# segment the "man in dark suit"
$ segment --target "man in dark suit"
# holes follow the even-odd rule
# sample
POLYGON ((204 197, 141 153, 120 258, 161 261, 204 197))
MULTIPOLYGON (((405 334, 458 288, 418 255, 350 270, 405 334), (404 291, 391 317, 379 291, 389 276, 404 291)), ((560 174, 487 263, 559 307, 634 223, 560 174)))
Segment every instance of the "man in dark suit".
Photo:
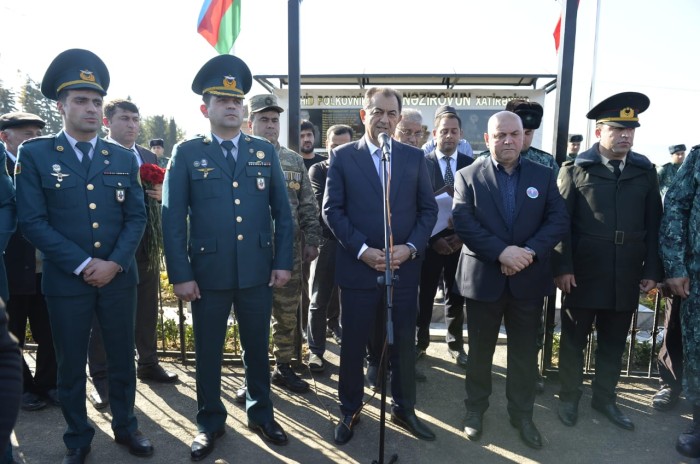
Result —
MULTIPOLYGON (((454 287, 455 278, 462 242, 452 227, 448 226, 438 232, 430 238, 421 272, 419 299, 419 313, 417 323, 417 352, 425 351, 429 344, 429 326, 431 320, 434 300, 440 278, 444 274, 445 304, 445 321, 447 328, 446 339, 449 353, 460 367, 466 368, 467 356, 464 350, 463 330, 464 316, 464 299, 454 287)), ((449 106, 440 106, 435 113, 433 136, 436 141, 436 149, 425 157, 434 193, 447 188, 448 194, 453 195, 454 176, 457 171, 471 164, 474 159, 457 151, 458 144, 463 136, 461 121, 455 109, 449 106)))
MULTIPOLYGON (((368 327, 383 323, 385 289, 377 284, 377 278, 384 275, 385 265, 384 203, 382 194, 380 134, 392 134, 400 118, 402 99, 400 92, 387 88, 370 88, 365 95, 360 115, 366 130, 364 137, 357 142, 344 145, 332 151, 323 206, 324 219, 338 241, 336 260, 336 280, 340 288, 343 332, 339 380, 339 394, 342 416, 336 427, 334 439, 337 444, 347 443, 352 437, 352 427, 359 419, 363 393, 362 365, 367 343, 368 327)), ((389 351, 391 370, 392 420, 421 439, 434 440, 435 434, 417 419, 414 408, 416 399, 414 359, 414 344, 417 292, 422 254, 436 220, 437 208, 430 183, 423 153, 419 150, 395 141, 388 141, 391 158, 387 168, 395 182, 390 182, 389 207, 391 211, 391 230, 393 234, 392 267, 400 278, 393 288, 393 312, 394 342, 389 351)))
MULTIPOLYGON (((11 333, 16 336, 20 347, 24 347, 27 320, 29 320, 32 336, 38 346, 36 356, 36 368, 34 376, 23 358, 23 390, 21 406, 23 410, 32 411, 44 408, 48 402, 59 405, 56 387, 57 365, 46 302, 40 288, 42 274, 41 261, 34 246, 30 244, 18 229, 12 236, 6 248, 4 258, 11 298, 7 302, 7 309, 9 320, 8 326, 11 333)), ((13 178, 19 145, 29 139, 40 136, 46 122, 32 113, 14 112, 0 116, 0 138, 7 146, 7 160, 6 164, 9 175, 13 178)))
POLYGON ((68 426, 63 438, 68 450, 64 459, 64 464, 83 463, 88 453, 95 430, 88 422, 85 404, 85 365, 90 329, 94 316, 99 319, 107 351, 113 431, 117 442, 128 446, 131 454, 148 457, 154 452, 150 441, 139 432, 133 411, 136 379, 133 357, 137 275, 134 253, 145 228, 146 216, 136 160, 128 150, 97 137, 102 118, 102 101, 109 83, 109 74, 101 59, 88 50, 72 49, 59 54, 47 69, 40 89, 45 97, 57 101, 57 107, 63 118, 63 129, 59 134, 27 140, 20 147, 15 174, 19 223, 24 236, 44 254, 42 288, 47 301, 58 365, 58 392, 62 410, 68 426))
MULTIPOLYGON (((158 316, 159 268, 160 259, 159 250, 150 250, 150 218, 147 222, 147 227, 136 251, 136 260, 138 268, 139 280, 137 288, 137 303, 135 333, 135 342, 138 355, 137 378, 164 383, 174 383, 178 378, 177 374, 165 370, 158 362, 156 333, 158 316), (152 253, 158 255, 153 258, 152 253)), ((110 131, 106 140, 120 145, 133 153, 140 167, 143 163, 157 164, 156 154, 135 143, 140 131, 140 117, 138 108, 132 101, 117 99, 105 103, 103 124, 110 131)), ((94 322, 88 354, 89 371, 95 388, 88 397, 97 410, 108 405, 107 366, 103 342, 97 321, 94 322)), ((154 206, 148 202, 148 197, 160 202, 162 195, 162 183, 144 191, 147 211, 154 206)))
POLYGON ((203 97, 202 114, 210 121, 211 135, 195 137, 176 146, 167 171, 163 191, 163 216, 164 248, 169 278, 178 297, 191 302, 195 342, 198 411, 197 420, 198 434, 191 445, 191 459, 201 460, 213 451, 214 441, 224 434, 227 413, 221 398, 221 377, 222 351, 230 312, 233 304, 243 348, 243 360, 246 370, 248 427, 273 444, 287 444, 287 435, 275 420, 270 394, 269 358, 268 352, 273 287, 280 288, 290 279, 292 266, 293 223, 285 179, 274 146, 263 139, 242 134, 243 98, 252 85, 252 76, 246 64, 234 55, 220 55, 207 62, 193 80, 192 90, 203 97))
POLYGON ((491 157, 481 157, 470 166, 459 171, 456 175, 453 214, 455 230, 464 243, 456 279, 461 293, 466 299, 469 348, 466 382, 467 397, 464 430, 469 440, 478 440, 481 436, 483 415, 489 405, 492 360, 502 319, 504 319, 508 338, 507 375, 506 392, 511 425, 519 429, 521 439, 532 448, 542 448, 541 437, 532 420, 535 391, 536 342, 543 298, 551 292, 553 285, 549 261, 550 252, 567 231, 568 217, 551 169, 520 156, 523 140, 523 127, 520 117, 513 113, 505 111, 497 113, 490 118, 484 139, 491 152, 491 157))
POLYGON ((564 295, 559 362, 560 388, 558 414, 564 426, 574 426, 578 417, 578 406, 582 393, 584 351, 595 320, 597 344, 591 406, 615 425, 626 430, 634 430, 634 423, 617 407, 615 390, 620 374, 622 357, 633 316, 639 305, 639 292, 649 292, 663 277, 663 267, 659 253, 658 236, 662 212, 662 205, 655 168, 648 158, 631 150, 640 113, 647 109, 650 102, 647 96, 636 92, 624 92, 605 99, 588 112, 587 118, 596 120, 595 136, 601 140, 572 161, 564 163, 557 181, 571 218, 571 229, 554 254, 554 275, 557 286, 564 295))

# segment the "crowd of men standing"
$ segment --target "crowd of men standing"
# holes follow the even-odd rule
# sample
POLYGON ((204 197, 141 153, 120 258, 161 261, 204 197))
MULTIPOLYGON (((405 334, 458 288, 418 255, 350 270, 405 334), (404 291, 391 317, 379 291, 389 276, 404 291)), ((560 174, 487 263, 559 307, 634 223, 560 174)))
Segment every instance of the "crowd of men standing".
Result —
POLYGON ((140 123, 138 107, 126 99, 103 103, 111 77, 100 57, 86 50, 72 49, 59 54, 46 70, 41 89, 63 116, 63 130, 41 137, 45 123, 35 115, 14 112, 0 117, 0 189, 0 246, 8 251, 0 265, 0 295, 8 307, 0 310, 0 376, 3 380, 0 462, 12 462, 7 440, 19 406, 34 411, 52 404, 60 407, 66 420, 64 464, 85 462, 95 431, 87 417, 86 396, 96 408, 111 407, 114 439, 136 456, 152 456, 154 445, 139 429, 134 410, 136 379, 174 384, 178 377, 160 366, 155 348, 159 268, 151 266, 150 220, 162 204, 163 245, 168 277, 178 298, 191 303, 196 355, 197 429, 189 458, 203 460, 224 434, 227 415, 221 392, 222 351, 229 315, 234 310, 243 349, 245 381, 235 396, 246 408, 248 427, 276 446, 288 443, 289 438, 275 417, 270 392, 271 382, 300 394, 310 387, 293 369, 300 325, 309 343, 309 370, 323 372, 327 336, 341 343, 338 394, 341 413, 332 438, 340 446, 351 440, 361 416, 365 385, 391 384, 391 421, 421 440, 436 440, 436 434, 416 416, 416 382, 426 378, 415 366, 430 342, 428 329, 437 287, 444 288, 447 351, 466 372, 464 435, 479 441, 492 389, 492 360, 502 320, 508 333, 507 414, 525 444, 538 450, 544 444, 533 418, 535 395, 541 385, 537 353, 541 345, 543 302, 559 288, 563 294, 558 417, 565 426, 575 427, 582 393, 584 348, 594 323, 598 334, 591 406, 616 426, 631 431, 635 425, 616 405, 616 389, 625 342, 639 296, 666 280, 668 337, 659 362, 663 385, 652 401, 656 409, 670 409, 680 396, 682 376, 695 413, 692 427, 678 438, 676 449, 685 456, 700 457, 700 375, 699 312, 700 242, 692 231, 700 225, 700 148, 695 146, 684 162, 685 145, 671 146, 672 162, 658 170, 646 157, 631 150, 640 115, 651 104, 645 95, 627 91, 605 99, 589 111, 598 142, 579 155, 581 136, 572 134, 566 163, 559 169, 552 156, 530 145, 544 113, 539 104, 515 99, 489 119, 484 139, 489 150, 476 156, 463 138, 462 122, 454 107, 440 106, 434 116, 433 141, 421 148, 423 128, 420 112, 402 107, 402 94, 391 88, 369 88, 359 112, 365 134, 357 138, 350 126, 334 125, 326 133, 327 158, 314 153, 315 126, 302 121, 301 155, 279 144, 281 108, 273 94, 249 98, 246 132, 244 99, 253 82, 247 64, 233 55, 221 55, 206 62, 193 79, 192 90, 202 96, 201 113, 209 121, 211 132, 179 143, 168 160, 162 152, 162 141, 152 139, 149 150, 136 144, 140 123), (27 319, 38 347, 35 373, 22 361, 6 328, 23 344, 27 319), (165 183, 143 189, 139 173, 142 164, 166 165, 165 183), (377 278, 391 275, 392 318, 384 320, 386 291, 377 278), (86 392, 86 359, 95 391, 86 392), (390 223, 391 247, 385 247, 385 221, 390 223), (270 339, 275 360, 273 373, 268 369, 270 339), (102 124, 110 131, 106 140, 97 136, 102 124), (467 352, 462 330, 466 305, 467 352), (302 299, 303 288, 308 295, 308 314, 302 299))

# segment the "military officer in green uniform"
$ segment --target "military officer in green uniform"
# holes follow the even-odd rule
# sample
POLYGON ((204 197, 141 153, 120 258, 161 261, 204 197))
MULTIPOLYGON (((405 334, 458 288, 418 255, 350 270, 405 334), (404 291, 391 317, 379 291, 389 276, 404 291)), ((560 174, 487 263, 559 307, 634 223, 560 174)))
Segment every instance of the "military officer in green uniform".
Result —
POLYGON ((574 161, 578 154, 580 150, 581 144, 583 140, 583 136, 580 134, 570 134, 568 138, 567 150, 567 154, 566 161, 574 161))
POLYGON ((686 147, 683 143, 677 145, 673 145, 669 147, 669 153, 671 156, 671 160, 663 165, 657 168, 657 172, 659 180, 659 187, 663 198, 673 182, 675 176, 684 160, 686 152, 686 147))
MULTIPOLYGON (((300 326, 297 309, 300 303, 302 285, 308 285, 308 282, 302 282, 301 263, 313 261, 317 256, 322 232, 320 227, 318 207, 302 157, 295 152, 279 144, 280 123, 279 119, 280 113, 284 111, 278 104, 276 95, 254 95, 249 102, 249 115, 248 126, 252 134, 262 137, 273 144, 278 155, 285 178, 286 186, 294 224, 294 265, 290 281, 284 287, 273 290, 272 329, 273 350, 276 366, 272 374, 272 382, 297 393, 303 393, 309 390, 309 384, 297 376, 291 366, 294 350, 295 333, 300 326), (304 233, 304 249, 301 251, 302 244, 301 237, 304 233)), ((245 387, 237 390, 237 399, 241 401, 245 394, 245 387)))
POLYGON ((43 255, 42 289, 47 303, 58 365, 58 395, 68 427, 64 435, 64 442, 68 449, 63 463, 83 463, 96 430, 88 423, 85 400, 87 347, 93 316, 99 321, 107 350, 112 426, 117 443, 127 445, 131 454, 147 457, 154 452, 150 441, 139 432, 133 410, 135 397, 134 328, 138 276, 134 256, 146 224, 146 214, 136 158, 127 150, 96 137, 101 125, 103 99, 109 84, 109 73, 101 59, 88 50, 72 49, 59 54, 47 69, 41 85, 42 95, 56 102, 63 121, 63 130, 57 134, 33 139, 20 146, 15 172, 19 224, 25 236, 43 255))
POLYGON ((673 294, 682 299, 680 311, 680 317, 684 352, 683 361, 684 382, 686 397, 693 405, 693 421, 690 428, 678 437, 676 448, 679 453, 690 458, 700 458, 700 342, 700 246, 697 231, 700 227, 700 145, 696 145, 691 150, 688 156, 676 174, 676 180, 671 186, 666 194, 660 232, 660 249, 663 259, 666 276, 666 282, 673 294))
POLYGON ((215 440, 223 435, 227 414, 221 398, 221 376, 222 352, 230 310, 233 305, 239 326, 248 391, 247 405, 248 427, 259 433, 268 441, 275 444, 287 444, 287 436, 274 418, 270 392, 268 345, 272 300, 272 287, 282 287, 289 280, 292 267, 293 224, 284 177, 276 151, 268 141, 242 134, 243 98, 253 82, 250 70, 242 60, 232 55, 220 55, 207 62, 193 79, 192 90, 203 97, 201 112, 210 121, 211 133, 181 143, 175 147, 164 181, 162 212, 165 254, 169 279, 177 296, 186 301, 191 301, 195 342, 198 411, 197 418, 198 433, 191 447, 191 459, 200 461, 213 450, 215 440))

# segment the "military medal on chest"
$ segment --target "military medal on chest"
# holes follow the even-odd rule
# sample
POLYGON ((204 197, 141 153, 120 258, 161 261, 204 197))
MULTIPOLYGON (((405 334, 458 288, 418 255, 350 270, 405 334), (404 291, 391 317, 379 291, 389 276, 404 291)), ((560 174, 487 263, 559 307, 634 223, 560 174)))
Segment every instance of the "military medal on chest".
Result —
POLYGON ((263 177, 258 177, 257 180, 257 186, 258 190, 265 190, 265 178, 263 177))
POLYGON ((59 183, 63 181, 64 178, 70 176, 70 174, 64 173, 61 172, 61 166, 58 164, 53 164, 52 167, 53 172, 50 174, 55 177, 59 183))
POLYGON ((213 168, 208 168, 208 162, 205 158, 200 161, 195 161, 193 164, 194 167, 197 168, 197 171, 202 172, 205 179, 207 178, 209 173, 215 169, 213 168))

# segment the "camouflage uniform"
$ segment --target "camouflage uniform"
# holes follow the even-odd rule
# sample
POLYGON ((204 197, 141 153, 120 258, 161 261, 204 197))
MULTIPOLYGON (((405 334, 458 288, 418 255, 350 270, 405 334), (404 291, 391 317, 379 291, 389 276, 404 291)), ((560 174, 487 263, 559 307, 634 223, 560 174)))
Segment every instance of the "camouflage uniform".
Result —
POLYGON ((679 169, 682 164, 674 164, 669 162, 658 168, 657 169, 660 191, 663 198, 665 196, 679 169))
POLYGON ((291 278, 283 288, 275 288, 273 292, 273 307, 272 311, 273 319, 272 328, 274 349, 273 353, 277 363, 289 363, 292 359, 294 352, 294 338, 295 330, 298 325, 297 312, 301 294, 301 266, 302 256, 300 231, 303 232, 306 245, 318 247, 320 244, 322 231, 320 225, 318 207, 302 157, 293 151, 285 147, 277 147, 280 161, 287 185, 287 190, 293 217, 294 227, 294 263, 291 278))
POLYGON ((676 174, 676 180, 666 194, 664 212, 660 232, 660 246, 667 278, 690 277, 690 293, 688 298, 681 302, 681 324, 683 335, 685 384, 686 388, 686 397, 696 406, 700 406, 700 238, 696 232, 700 227, 700 145, 695 145, 676 174))
POLYGON ((164 156, 162 157, 158 157, 157 160, 157 165, 162 168, 165 169, 166 169, 168 164, 170 160, 170 157, 166 157, 164 156))

